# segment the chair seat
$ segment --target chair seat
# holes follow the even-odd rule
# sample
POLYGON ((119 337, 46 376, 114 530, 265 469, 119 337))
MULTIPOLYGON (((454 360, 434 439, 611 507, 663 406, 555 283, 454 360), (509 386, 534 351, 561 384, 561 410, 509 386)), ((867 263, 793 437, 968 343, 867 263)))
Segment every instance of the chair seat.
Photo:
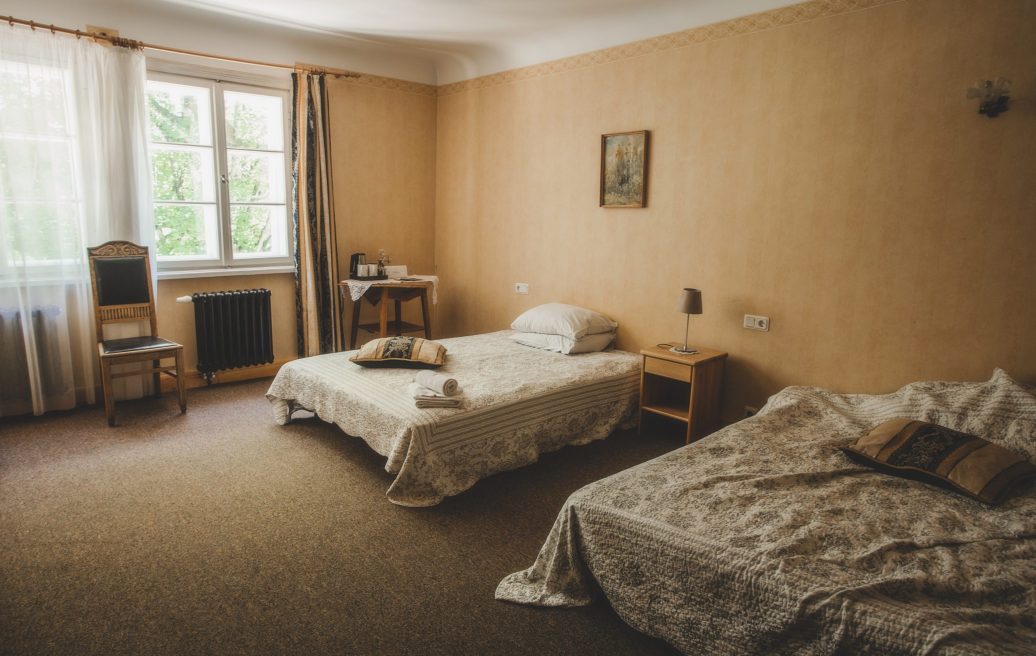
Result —
POLYGON ((150 336, 134 337, 102 341, 102 353, 106 355, 111 354, 122 354, 134 352, 175 348, 182 346, 175 342, 158 337, 150 336))

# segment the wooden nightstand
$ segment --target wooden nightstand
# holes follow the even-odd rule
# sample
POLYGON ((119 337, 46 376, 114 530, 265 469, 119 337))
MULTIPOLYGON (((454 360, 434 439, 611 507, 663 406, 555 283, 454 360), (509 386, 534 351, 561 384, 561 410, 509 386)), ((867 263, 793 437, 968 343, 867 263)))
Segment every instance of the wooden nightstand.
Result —
POLYGON ((708 349, 699 349, 696 354, 682 355, 661 347, 651 347, 642 350, 643 362, 641 382, 640 420, 642 424, 645 411, 686 423, 686 443, 706 435, 717 429, 720 424, 720 400, 724 367, 727 353, 708 349))

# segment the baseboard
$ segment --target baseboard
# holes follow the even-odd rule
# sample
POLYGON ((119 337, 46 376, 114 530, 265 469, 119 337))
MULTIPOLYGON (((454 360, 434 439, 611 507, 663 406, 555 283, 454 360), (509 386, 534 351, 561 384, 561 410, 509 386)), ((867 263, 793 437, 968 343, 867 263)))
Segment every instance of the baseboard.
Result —
MULTIPOLYGON (((288 361, 280 361, 269 364, 250 367, 245 367, 219 371, 215 373, 212 384, 229 383, 255 379, 272 377, 279 371, 280 367, 288 361)), ((187 370, 185 374, 185 382, 188 389, 203 387, 208 384, 204 377, 196 370, 187 370)), ((176 391, 176 381, 170 376, 162 376, 162 393, 176 391)))

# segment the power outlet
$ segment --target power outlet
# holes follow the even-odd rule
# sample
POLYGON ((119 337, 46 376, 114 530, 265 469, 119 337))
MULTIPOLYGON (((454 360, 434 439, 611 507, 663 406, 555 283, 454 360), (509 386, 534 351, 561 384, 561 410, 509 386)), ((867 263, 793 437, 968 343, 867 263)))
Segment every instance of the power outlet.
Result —
POLYGON ((759 410, 759 408, 749 405, 745 405, 743 409, 743 418, 748 418, 753 416, 757 414, 759 410))
POLYGON ((759 331, 769 331, 770 320, 769 317, 757 315, 744 314, 743 327, 747 329, 759 331))
POLYGON ((517 282, 514 287, 516 294, 529 294, 529 284, 525 283, 517 282))

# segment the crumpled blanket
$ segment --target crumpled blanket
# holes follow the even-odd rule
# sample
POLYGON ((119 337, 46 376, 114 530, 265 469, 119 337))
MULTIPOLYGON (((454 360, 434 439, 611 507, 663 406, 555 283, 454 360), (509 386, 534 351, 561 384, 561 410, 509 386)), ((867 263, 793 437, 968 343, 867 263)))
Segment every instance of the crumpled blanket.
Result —
POLYGON ((757 416, 734 424, 701 441, 582 488, 567 500, 533 566, 504 578, 496 592, 497 599, 544 606, 587 605, 603 594, 625 622, 690 654, 822 654, 845 653, 1033 654, 1036 649, 1036 483, 1030 483, 997 508, 928 484, 880 473, 851 461, 838 449, 884 420, 903 416, 933 422, 983 437, 1036 459, 1036 398, 999 369, 984 383, 914 383, 886 396, 846 395, 793 386, 772 397, 757 416))

